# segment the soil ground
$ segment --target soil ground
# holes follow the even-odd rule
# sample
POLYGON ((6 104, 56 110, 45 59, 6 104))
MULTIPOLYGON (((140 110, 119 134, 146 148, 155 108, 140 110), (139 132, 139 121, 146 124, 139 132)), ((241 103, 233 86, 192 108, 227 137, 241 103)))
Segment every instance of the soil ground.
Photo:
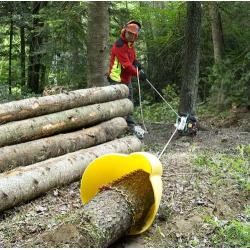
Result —
MULTIPOLYGON (((160 208, 153 224, 147 232, 137 236, 126 236, 111 246, 128 248, 133 247, 214 247, 211 239, 215 228, 204 219, 210 216, 226 223, 233 218, 240 218, 246 205, 250 203, 249 194, 241 190, 230 176, 226 176, 220 183, 214 182, 212 173, 206 168, 197 168, 193 163, 193 159, 200 154, 210 154, 224 153, 228 155, 236 154, 236 145, 250 145, 250 117, 248 113, 236 121, 218 121, 211 119, 207 119, 206 124, 207 130, 199 131, 196 137, 174 137, 161 159, 164 170, 162 179, 164 188, 160 208)), ((79 181, 70 185, 52 190, 42 197, 16 207, 0 214, 0 248, 6 247, 10 248, 21 246, 27 239, 36 238, 44 231, 63 221, 70 213, 74 213, 81 205, 79 194, 79 181)), ((152 123, 147 125, 149 133, 144 140, 144 150, 156 155, 161 151, 174 129, 172 124, 152 123)))

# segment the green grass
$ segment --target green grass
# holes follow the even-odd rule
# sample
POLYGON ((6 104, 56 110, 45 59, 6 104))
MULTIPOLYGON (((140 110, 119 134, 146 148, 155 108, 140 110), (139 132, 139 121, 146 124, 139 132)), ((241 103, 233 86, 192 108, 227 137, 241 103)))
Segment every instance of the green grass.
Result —
MULTIPOLYGON (((237 219, 235 219, 228 221, 221 221, 214 217, 214 218, 211 216, 207 216, 209 217, 204 218, 204 222, 211 225, 214 229, 213 233, 211 236, 210 240, 213 247, 234 247, 249 248, 250 246, 250 225, 249 221, 241 221, 237 219)), ((249 210, 250 212, 249 206, 248 206, 244 212, 249 219, 249 215, 250 217, 249 210)))
POLYGON ((226 223, 217 219, 217 218, 210 216, 206 217, 204 220, 205 223, 209 224, 214 228, 214 232, 211 236, 211 242, 214 248, 215 247, 228 247, 226 248, 232 247, 249 248, 250 246, 250 225, 249 221, 250 215, 250 206, 246 206, 245 210, 243 213, 244 217, 246 217, 246 221, 241 221, 238 219, 234 219, 227 222, 226 223))
POLYGON ((217 154, 213 154, 205 153, 200 155, 194 159, 194 165, 198 168, 205 168, 211 171, 212 177, 211 181, 219 185, 223 182, 223 179, 230 179, 238 184, 239 188, 247 192, 250 192, 250 163, 249 165, 250 159, 250 144, 248 145, 241 145, 237 146, 235 155, 217 154))
POLYGON ((241 222, 236 220, 232 220, 229 224, 223 227, 216 230, 216 234, 212 237, 212 241, 214 245, 214 247, 234 247, 249 248, 250 246, 250 223, 248 222, 241 222))

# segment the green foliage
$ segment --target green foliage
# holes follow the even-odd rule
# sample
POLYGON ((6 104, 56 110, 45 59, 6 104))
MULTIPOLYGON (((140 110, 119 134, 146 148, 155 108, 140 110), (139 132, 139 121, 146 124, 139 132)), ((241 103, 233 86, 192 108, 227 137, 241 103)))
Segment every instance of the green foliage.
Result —
POLYGON ((215 102, 217 96, 221 94, 223 95, 223 106, 230 106, 231 104, 235 104, 238 106, 246 106, 250 104, 249 94, 250 70, 249 72, 250 64, 250 52, 243 55, 240 59, 234 60, 236 59, 225 59, 221 64, 216 64, 209 69, 207 77, 203 79, 206 83, 211 83, 211 96, 210 98, 212 103, 215 102))
POLYGON ((230 221, 224 221, 220 220, 216 217, 208 216, 204 218, 204 222, 210 225, 214 228, 214 232, 211 237, 211 241, 214 247, 232 247, 249 248, 250 246, 250 224, 248 220, 250 217, 250 207, 246 206, 245 210, 241 216, 246 218, 245 220, 233 219, 230 221))
POLYGON ((228 247, 242 247, 246 248, 250 247, 250 241, 249 243, 250 235, 250 224, 247 222, 241 222, 236 220, 232 220, 230 223, 223 228, 218 229, 217 233, 212 239, 213 242, 215 247, 219 246, 228 247))
POLYGON ((182 46, 184 39, 184 25, 186 13, 185 12, 186 8, 185 4, 178 2, 141 2, 139 6, 132 12, 136 18, 142 22, 143 28, 138 40, 139 46, 137 46, 139 59, 144 63, 149 79, 157 84, 156 87, 160 90, 166 87, 166 83, 174 84, 180 86, 181 74, 181 61, 183 51, 182 46))
MULTIPOLYGON (((142 103, 142 108, 144 120, 148 122, 172 122, 174 123, 176 119, 176 115, 165 102, 155 103, 154 103, 152 99, 152 95, 150 96, 146 96, 144 101, 142 103)), ((162 95, 173 108, 176 112, 177 111, 179 100, 179 98, 176 92, 176 88, 174 86, 168 85, 162 90, 163 94, 162 95)), ((140 106, 136 106, 134 114, 135 114, 135 118, 139 121, 141 121, 141 111, 140 106)))
POLYGON ((198 106, 197 111, 197 115, 201 120, 210 117, 217 117, 219 121, 227 118, 231 116, 232 115, 230 111, 231 110, 225 109, 227 110, 222 110, 222 111, 217 109, 214 104, 209 103, 205 103, 202 105, 198 106))
MULTIPOLYGON (((156 103, 151 105, 147 105, 150 104, 146 101, 144 101, 142 102, 143 114, 144 120, 148 122, 170 122, 175 121, 175 117, 176 118, 172 111, 167 107, 165 103, 156 103)), ((142 121, 141 118, 140 107, 136 107, 135 110, 134 115, 135 113, 135 117, 138 121, 142 121)))
MULTIPOLYGON (((115 40, 120 36, 121 29, 128 20, 135 19, 142 23, 142 29, 136 42, 137 58, 141 61, 150 80, 161 93, 170 86, 175 88, 175 94, 179 94, 181 86, 184 37, 186 18, 186 2, 125 1, 110 2, 109 12, 110 16, 110 48, 115 40)), ((249 98, 250 66, 249 60, 250 54, 249 39, 250 35, 249 22, 249 3, 243 2, 219 2, 219 9, 222 20, 224 42, 225 48, 224 59, 221 65, 213 66, 213 45, 211 37, 211 24, 208 12, 207 3, 202 4, 203 11, 202 24, 199 94, 200 101, 208 100, 217 104, 220 85, 223 90, 222 100, 225 107, 235 104, 247 106, 250 102, 249 98)), ((86 35, 88 17, 87 12, 87 2, 51 2, 41 8, 39 15, 44 25, 37 26, 35 31, 43 36, 43 45, 35 52, 42 55, 42 63, 45 67, 45 85, 69 85, 75 88, 86 88, 86 56, 87 52, 86 35)), ((14 21, 14 28, 12 54, 12 86, 21 86, 20 35, 20 27, 25 27, 26 57, 26 81, 28 76, 29 52, 33 24, 32 13, 32 2, 10 2, 2 1, 0 5, 0 85, 7 84, 9 72, 9 62, 8 58, 10 21, 14 21)), ((161 101, 146 84, 142 88, 147 116, 157 121, 172 119, 163 103, 150 107, 147 106, 161 101), (159 114, 155 114, 156 110, 159 114)), ((210 113, 215 111, 216 106, 210 113)))
POLYGON ((42 49, 45 51, 43 61, 47 66, 48 64, 47 85, 53 85, 53 84, 82 87, 86 86, 86 72, 85 68, 86 60, 86 30, 85 28, 87 20, 84 16, 86 15, 86 4, 77 2, 56 2, 50 4, 45 10, 43 14, 45 22, 44 30, 47 32, 47 40, 42 49))
POLYGON ((6 87, 5 91, 0 92, 0 103, 3 103, 18 100, 34 97, 38 97, 42 95, 36 94, 26 87, 27 86, 15 85, 15 86, 11 88, 11 95, 10 95, 8 90, 6 87))
POLYGON ((250 193, 250 164, 249 166, 250 160, 250 144, 248 145, 239 145, 236 149, 236 154, 231 156, 231 155, 220 154, 214 155, 210 155, 209 153, 203 154, 198 156, 194 161, 195 166, 199 168, 206 168, 210 170, 213 176, 212 181, 218 185, 222 182, 224 177, 226 176, 233 180, 238 184, 240 189, 250 193))

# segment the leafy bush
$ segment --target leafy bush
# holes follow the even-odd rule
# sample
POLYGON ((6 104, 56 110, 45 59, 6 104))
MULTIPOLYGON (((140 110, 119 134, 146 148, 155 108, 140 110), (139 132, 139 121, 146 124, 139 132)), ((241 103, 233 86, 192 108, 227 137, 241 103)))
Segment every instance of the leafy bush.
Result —
POLYGON ((249 94, 250 71, 249 72, 250 65, 250 51, 243 56, 232 59, 230 58, 225 59, 222 63, 214 65, 208 69, 208 73, 207 77, 203 78, 207 83, 211 84, 210 102, 216 104, 221 107, 227 107, 233 104, 240 106, 248 106, 250 103, 249 97, 250 93, 249 94))

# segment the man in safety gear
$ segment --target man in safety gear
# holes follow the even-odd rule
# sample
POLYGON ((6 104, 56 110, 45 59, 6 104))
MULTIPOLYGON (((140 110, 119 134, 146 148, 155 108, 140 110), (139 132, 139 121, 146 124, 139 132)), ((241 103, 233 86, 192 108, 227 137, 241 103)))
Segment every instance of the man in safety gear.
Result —
MULTIPOLYGON (((141 24, 139 22, 132 20, 127 23, 122 30, 120 38, 114 43, 111 52, 108 79, 111 84, 119 83, 126 84, 129 89, 129 98, 133 103, 133 92, 131 83, 131 79, 133 76, 137 77, 137 67, 139 74, 139 79, 144 81, 148 78, 142 69, 141 64, 137 61, 134 47, 134 43, 137 38, 141 28, 141 24)), ((130 114, 126 119, 126 120, 130 129, 138 138, 143 139, 145 131, 139 126, 134 122, 133 118, 130 114)))

